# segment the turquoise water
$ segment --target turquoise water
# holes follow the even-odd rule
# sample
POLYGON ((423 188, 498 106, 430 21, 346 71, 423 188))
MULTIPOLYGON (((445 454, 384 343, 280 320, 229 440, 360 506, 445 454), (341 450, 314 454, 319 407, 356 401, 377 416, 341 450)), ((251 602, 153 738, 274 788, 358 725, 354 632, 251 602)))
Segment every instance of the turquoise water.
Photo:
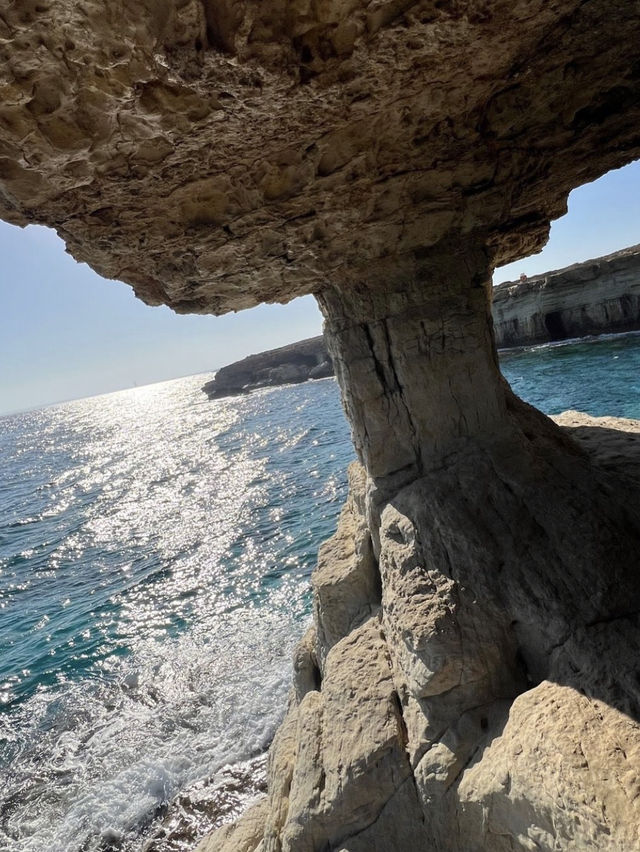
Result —
MULTIPOLYGON (((333 380, 256 392, 250 396, 209 402, 199 388, 208 377, 197 376, 0 419, 0 831, 0 848, 9 852, 73 852, 114 849, 159 852, 193 848, 192 838, 158 837, 158 826, 197 799, 205 784, 215 785, 224 767, 262 754, 281 718, 290 681, 290 652, 310 616, 309 579, 319 543, 332 533, 346 490, 345 468, 354 455, 333 380)), ((640 418, 640 336, 625 336, 502 354, 503 371, 519 394, 551 414, 572 407, 593 413, 640 418)), ((203 831, 217 820, 195 808, 198 827, 203 831)))
POLYGON ((524 399, 550 415, 569 409, 581 410, 594 416, 614 416, 640 419, 640 332, 602 337, 533 347, 525 350, 511 350, 501 352, 501 369, 516 393, 524 399))
POLYGON ((0 502, 0 850, 139 849, 166 802, 201 779, 215 777, 220 768, 264 751, 280 719, 290 682, 290 650, 310 616, 309 578, 319 542, 331 534, 345 493, 344 469, 353 454, 333 381, 260 392, 248 397, 209 402, 200 390, 204 377, 193 377, 0 419, 0 454, 3 472, 0 502))

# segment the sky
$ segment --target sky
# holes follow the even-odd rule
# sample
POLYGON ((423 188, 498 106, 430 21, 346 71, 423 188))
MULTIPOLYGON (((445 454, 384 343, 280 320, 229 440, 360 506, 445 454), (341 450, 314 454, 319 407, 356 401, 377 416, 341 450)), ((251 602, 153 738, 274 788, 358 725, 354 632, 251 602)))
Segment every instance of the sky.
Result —
MULTIPOLYGON (((65 252, 63 243, 52 230, 35 225, 23 229, 0 222, 0 414, 198 373, 211 372, 246 355, 322 333, 322 319, 312 296, 300 298, 285 306, 263 306, 224 317, 175 315, 166 307, 149 307, 136 299, 130 286, 100 278, 85 264, 78 264, 65 252)), ((543 252, 495 271, 494 283, 556 269, 640 243, 640 160, 573 191, 569 198, 569 213, 552 224, 550 240, 543 252)))

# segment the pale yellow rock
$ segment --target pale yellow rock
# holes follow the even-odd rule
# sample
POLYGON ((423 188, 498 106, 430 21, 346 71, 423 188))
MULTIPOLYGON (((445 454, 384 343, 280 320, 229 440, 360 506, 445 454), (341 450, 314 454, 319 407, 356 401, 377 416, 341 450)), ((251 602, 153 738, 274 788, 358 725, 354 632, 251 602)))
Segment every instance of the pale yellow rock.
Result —
POLYGON ((314 616, 318 633, 318 655, 322 664, 330 648, 350 632, 357 622, 366 619, 380 604, 380 577, 365 516, 366 473, 360 464, 353 462, 349 468, 349 496, 342 510, 335 535, 323 544, 319 550, 317 566, 312 576, 312 585, 314 596, 314 616))
POLYGON ((557 270, 534 276, 518 282, 505 282, 492 289, 492 313, 497 345, 501 347, 511 347, 597 334, 631 331, 640 328, 640 244, 603 257, 598 257, 557 270))
MULTIPOLYGON (((378 617, 373 617, 336 644, 328 653, 321 692, 309 692, 295 712, 296 733, 294 749, 287 752, 294 763, 287 798, 288 808, 279 837, 267 831, 263 852, 309 852, 326 848, 351 850, 382 849, 391 843, 401 815, 407 822, 406 837, 420 838, 420 812, 406 751, 399 701, 394 685, 386 646, 378 617), (377 823, 377 831, 367 833, 377 823)), ((276 778, 275 762, 269 774, 273 781, 280 784, 289 770, 282 772, 281 757, 283 746, 277 742, 274 752, 281 774, 276 778)))
POLYGON ((551 418, 563 427, 594 459, 599 465, 610 472, 640 481, 640 421, 626 418, 608 417, 593 417, 581 412, 570 410, 551 418))
POLYGON ((318 645, 316 627, 311 625, 294 651, 293 664, 293 678, 296 702, 300 703, 308 692, 319 689, 320 683, 320 667, 317 654, 318 645))
POLYGON ((482 231, 495 261, 507 261, 540 249, 571 188, 638 157, 638 82, 633 72, 640 27, 633 2, 605 1, 482 0, 383 2, 336 0, 315 3, 278 0, 143 0, 85 0, 81 2, 23 0, 5 5, 0 22, 0 217, 16 223, 39 222, 55 226, 73 254, 107 276, 130 282, 143 300, 184 311, 217 313, 321 290, 330 282, 349 287, 363 281, 389 282, 422 251, 448 235, 482 231))
POLYGON ((460 784, 461 829, 469 839, 468 851, 491 849, 495 838, 497 849, 552 850, 619 852, 640 849, 640 727, 636 721, 595 698, 585 696, 569 686, 546 682, 516 698, 503 730, 466 772, 460 784))
POLYGON ((266 815, 259 852, 351 852, 571 850, 635 846, 640 586, 640 508, 636 462, 626 469, 607 425, 605 453, 592 452, 593 424, 575 429, 576 439, 514 396, 500 375, 490 320, 491 276, 494 265, 540 250, 571 189, 640 156, 640 15, 630 0, 417 0, 412 2, 273 0, 140 0, 24 0, 4 5, 0 23, 0 218, 22 225, 36 221, 54 226, 74 256, 107 276, 130 282, 141 299, 185 312, 219 313, 314 292, 326 319, 327 340, 366 484, 351 482, 355 493, 318 572, 317 640, 308 635, 296 657, 297 687, 271 750, 268 805, 218 838, 251 846, 266 815), (382 594, 373 595, 377 561, 382 594), (513 771, 513 796, 501 781, 513 771), (614 752, 610 731, 627 759, 614 752))
POLYGON ((269 759, 268 776, 269 780, 268 811, 265 823, 263 846, 264 852, 272 852, 280 849, 280 840, 281 832, 287 818, 291 785, 297 752, 298 706, 294 704, 289 707, 283 723, 277 732, 269 751, 269 759))
MULTIPOLYGON (((402 715, 401 730, 411 771, 397 792, 392 794, 371 827, 330 848, 353 852, 367 849, 396 852, 407 849, 470 852, 526 850, 635 849, 638 818, 624 808, 623 789, 633 798, 633 779, 640 777, 640 728, 634 719, 611 704, 622 689, 632 714, 639 703, 634 679, 640 652, 622 620, 584 630, 575 626, 573 636, 553 652, 551 669, 561 682, 529 688, 500 610, 488 586, 475 597, 451 575, 438 575, 418 542, 428 542, 419 505, 438 488, 447 493, 447 479, 418 480, 383 510, 381 522, 382 619, 385 643, 377 650, 368 647, 358 629, 328 652, 325 678, 297 734, 298 747, 296 804, 281 835, 287 850, 322 850, 330 839, 335 819, 344 824, 359 807, 344 780, 332 786, 322 774, 333 759, 350 767, 358 775, 358 753, 376 755, 379 736, 352 722, 373 682, 386 683, 385 669, 364 668, 366 661, 383 656, 391 662, 391 682, 398 695, 396 708, 402 715), (577 745, 589 739, 598 771, 584 773, 574 759, 577 745), (623 770, 609 756, 616 747, 629 756, 624 783, 606 781, 623 770), (619 677, 617 694, 611 683, 611 660, 624 660, 629 677, 619 677), (513 765, 512 789, 518 791, 511 796, 497 781, 506 764, 513 765), (335 757, 317 745, 329 729, 335 757), (450 681, 442 680, 442 666, 457 665, 457 677, 450 681), (569 678, 591 691, 592 699, 582 697, 569 678), (596 707, 585 723, 584 707, 596 707), (596 815, 604 810, 608 815, 606 824, 596 815), (408 813, 401 800, 408 794, 408 813)), ((608 418, 599 420, 572 411, 555 418, 569 429, 581 428, 586 450, 612 471, 628 449, 639 450, 640 422, 608 418)), ((367 486, 362 479, 352 481, 351 503, 362 499, 367 486)), ((366 789, 379 791, 381 782, 368 779, 366 789)))
POLYGON ((256 852, 261 845, 268 808, 268 803, 266 798, 251 807, 235 822, 225 826, 209 836, 198 845, 195 852, 256 852))

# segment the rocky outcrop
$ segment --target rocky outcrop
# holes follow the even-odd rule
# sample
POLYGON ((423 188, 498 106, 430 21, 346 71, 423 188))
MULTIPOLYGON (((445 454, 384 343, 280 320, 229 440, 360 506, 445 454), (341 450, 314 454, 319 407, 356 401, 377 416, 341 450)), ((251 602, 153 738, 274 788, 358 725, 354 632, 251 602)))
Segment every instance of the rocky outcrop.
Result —
POLYGON ((540 249, 572 188, 640 156, 640 17, 630 0, 367 0, 211 2, 207 0, 24 0, 0 12, 0 217, 20 225, 39 221, 56 227, 72 254, 107 276, 128 281, 145 301, 185 312, 218 313, 313 292, 324 314, 326 338, 366 481, 353 546, 334 542, 341 564, 318 585, 319 598, 352 581, 360 600, 308 638, 297 659, 297 695, 274 744, 268 805, 211 844, 227 845, 235 835, 261 852, 446 850, 623 849, 638 847, 638 642, 640 522, 636 482, 623 474, 613 477, 556 424, 515 397, 499 373, 490 309, 492 269, 540 249), (373 583, 362 529, 366 528, 380 581, 373 583))
POLYGON ((640 246, 634 246, 604 257, 598 258, 516 282, 505 282, 494 288, 492 307, 495 336, 498 347, 519 346, 609 332, 622 332, 640 329, 640 246))
POLYGON ((334 374, 327 348, 322 335, 272 350, 249 356, 240 361, 224 367, 217 371, 214 379, 204 385, 202 389, 210 399, 239 394, 261 387, 303 382, 311 379, 324 378, 334 374))
POLYGON ((563 213, 569 190, 640 155, 637 62, 638 17, 628 0, 519 0, 332 0, 325 2, 270 0, 88 0, 72 4, 58 0, 23 0, 4 8, 0 20, 0 218, 16 223, 40 222, 55 227, 72 254, 105 276, 129 282, 143 300, 184 312, 219 313, 323 290, 327 283, 348 287, 375 280, 397 284, 419 254, 451 234, 479 233, 496 266, 537 250, 548 236, 549 220, 563 213))
MULTIPOLYGON (((504 649, 509 646, 508 629, 497 607, 495 623, 488 621, 486 608, 456 576, 453 563, 447 576, 430 571, 416 549, 415 523, 404 507, 412 500, 428 502, 431 483, 417 481, 395 506, 388 506, 382 516, 383 539, 379 562, 372 557, 366 530, 366 475, 356 463, 350 469, 350 493, 336 533, 321 553, 313 581, 316 602, 314 625, 296 653, 296 677, 287 717, 272 747, 270 757, 270 799, 262 806, 262 832, 255 832, 256 810, 201 845, 202 852, 236 852, 246 831, 253 831, 253 850, 287 852, 327 849, 355 852, 432 849, 497 852, 516 849, 627 850, 640 846, 640 728, 637 717, 637 639, 625 646, 635 611, 603 623, 596 620, 550 652, 554 662, 543 679, 532 683, 530 667, 514 653, 512 671, 504 667, 504 649), (614 648, 628 673, 612 683, 608 653, 614 648), (577 660, 590 665, 587 681, 576 670, 577 660), (383 573, 381 585, 373 580, 379 563, 383 573), (327 601, 326 587, 337 593, 327 601)), ((576 439, 584 459, 612 483, 619 478, 637 495, 640 487, 640 422, 568 412, 553 419, 576 439)), ((558 617, 556 594, 552 595, 547 623, 558 617)))

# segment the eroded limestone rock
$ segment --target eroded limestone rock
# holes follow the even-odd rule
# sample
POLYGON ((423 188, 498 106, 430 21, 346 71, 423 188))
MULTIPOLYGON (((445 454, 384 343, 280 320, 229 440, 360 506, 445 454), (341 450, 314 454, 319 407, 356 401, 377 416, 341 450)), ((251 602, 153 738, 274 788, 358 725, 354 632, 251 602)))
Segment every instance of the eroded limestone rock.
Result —
POLYGON ((617 852, 640 848, 640 728, 637 721, 594 696, 585 695, 575 688, 546 681, 516 699, 498 735, 465 772, 459 788, 461 830, 467 839, 467 852, 540 849, 603 850, 617 852))
POLYGON ((265 816, 259 852, 344 852, 424 850, 565 849, 634 843, 633 814, 624 817, 620 791, 633 793, 637 766, 638 666, 621 652, 636 645, 640 592, 638 480, 598 463, 560 428, 514 396, 499 374, 490 317, 489 286, 493 266, 539 249, 572 188, 640 155, 640 17, 630 0, 420 0, 402 3, 373 0, 211 2, 207 0, 22 0, 0 12, 0 217, 15 223, 42 222, 56 227, 71 252, 103 274, 130 282, 142 299, 183 311, 218 313, 314 292, 325 315, 327 338, 360 460, 366 469, 366 492, 354 499, 318 573, 318 626, 298 650, 296 691, 272 749, 268 805, 210 842, 210 850, 235 842, 251 845, 265 816), (580 713, 603 749, 593 748, 596 774, 580 766, 565 778, 557 767, 573 767, 578 743, 593 744, 575 726, 580 713), (625 766, 607 744, 607 720, 631 766, 629 778, 610 780, 625 766), (380 610, 370 600, 375 562, 381 579, 380 610), (333 602, 341 592, 351 597, 333 614, 333 602), (548 744, 553 740, 562 756, 556 764, 548 744))
POLYGON ((322 335, 279 348, 255 354, 221 368, 212 380, 206 383, 202 389, 210 399, 245 393, 256 388, 306 381, 311 378, 322 378, 334 374, 322 335))
POLYGON ((276 806, 265 831, 264 852, 313 852, 320 849, 339 849, 351 852, 368 849, 387 850, 402 837, 422 842, 426 836, 421 832, 422 818, 406 748, 405 731, 388 652, 379 617, 373 616, 328 650, 321 690, 309 692, 291 708, 271 751, 270 776, 270 802, 276 806), (288 787, 286 799, 280 794, 284 784, 288 787))
POLYGON ((328 282, 348 286, 369 280, 393 281, 397 267, 448 235, 482 229, 497 261, 505 262, 539 249, 572 188, 640 155, 637 56, 640 28, 636 7, 627 0, 442 0, 332 0, 326 3, 303 0, 143 0, 23 1, 4 5, 0 22, 0 217, 15 223, 41 222, 55 227, 77 259, 88 262, 103 275, 129 282, 149 304, 165 303, 180 311, 217 313, 322 290, 328 282))
POLYGON ((592 417, 576 411, 567 411, 552 418, 557 423, 579 443, 600 466, 609 471, 619 479, 628 477, 640 482, 640 442, 637 436, 637 421, 626 418, 606 417, 592 417))
POLYGON ((322 663, 331 647, 347 635, 356 624, 370 615, 379 607, 381 600, 380 577, 377 562, 374 556, 370 533, 366 521, 365 495, 366 491, 366 474, 362 466, 355 462, 350 465, 348 473, 350 486, 348 498, 341 514, 336 534, 321 546, 318 556, 318 563, 312 577, 312 584, 314 596, 314 617, 318 633, 317 640, 318 656, 322 663))
MULTIPOLYGON (((271 751, 271 806, 276 814, 261 850, 325 850, 399 852, 410 849, 492 852, 496 850, 630 850, 639 844, 640 736, 640 693, 637 676, 640 644, 636 612, 578 624, 573 607, 559 613, 557 589, 550 590, 549 611, 535 614, 543 628, 564 616, 566 639, 545 650, 548 679, 535 683, 523 655, 528 632, 520 644, 507 610, 521 602, 508 603, 500 576, 494 586, 479 569, 487 555, 487 540, 472 551, 468 577, 457 572, 464 568, 469 539, 460 541, 446 577, 435 570, 443 561, 426 550, 442 531, 428 529, 427 508, 448 483, 426 478, 407 486, 382 512, 380 567, 383 593, 380 613, 326 650, 325 678, 293 705, 271 751), (368 790, 379 814, 367 829, 372 810, 361 811, 363 790, 368 790), (352 819, 354 835, 347 840, 338 835, 352 819), (486 582, 487 588, 472 587, 473 580, 486 582)), ((582 463, 601 462, 605 482, 612 475, 627 482, 637 499, 640 480, 632 464, 640 457, 640 422, 567 413, 556 418, 583 446, 582 463)), ((351 469, 351 493, 336 536, 359 535, 349 507, 363 506, 367 485, 361 468, 351 469)), ((603 601, 590 579, 585 578, 584 594, 603 601)), ((312 655, 316 640, 312 632, 303 644, 312 655)), ((538 589, 530 599, 545 600, 538 589)), ((482 470, 469 482, 483 480, 482 470)), ((496 502, 487 492, 485 503, 496 502)))
POLYGON ((264 826, 268 810, 268 803, 266 798, 247 809, 240 819, 221 828, 215 834, 204 839, 198 846, 195 852, 254 852, 260 846, 264 832, 264 826))

